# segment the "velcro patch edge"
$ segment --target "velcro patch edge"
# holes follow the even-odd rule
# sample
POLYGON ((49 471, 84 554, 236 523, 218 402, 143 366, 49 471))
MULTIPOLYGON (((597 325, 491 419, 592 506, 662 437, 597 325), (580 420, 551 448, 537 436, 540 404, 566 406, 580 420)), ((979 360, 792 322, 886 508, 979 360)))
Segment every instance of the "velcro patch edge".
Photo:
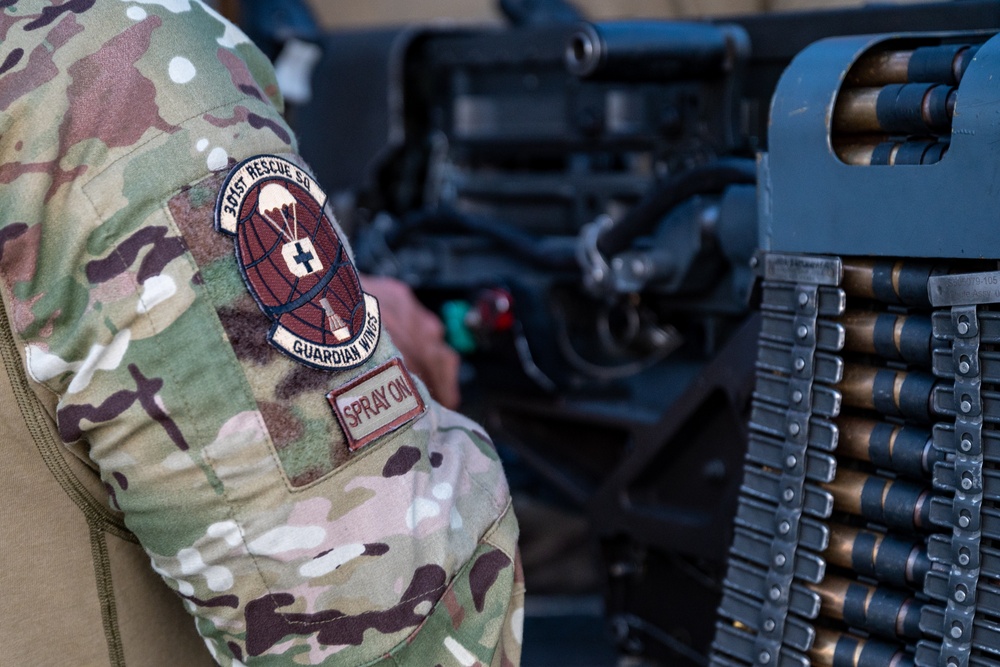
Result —
POLYGON ((386 434, 396 430, 423 413, 427 408, 413 380, 401 360, 397 357, 328 393, 326 397, 346 436, 349 449, 353 452, 386 434))

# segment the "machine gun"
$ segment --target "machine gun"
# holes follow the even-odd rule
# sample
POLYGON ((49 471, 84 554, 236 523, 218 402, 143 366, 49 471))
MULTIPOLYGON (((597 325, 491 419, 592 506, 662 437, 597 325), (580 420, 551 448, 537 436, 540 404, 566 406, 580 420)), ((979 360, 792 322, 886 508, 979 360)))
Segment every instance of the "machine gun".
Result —
POLYGON ((1000 38, 990 32, 887 35, 823 41, 806 49, 789 67, 774 93, 768 151, 761 162, 762 328, 746 465, 712 665, 1000 665, 1000 606, 996 542, 998 433, 996 354, 1000 279, 993 207, 999 96, 993 80, 1000 71, 1000 38))
POLYGON ((953 316, 921 295, 932 275, 983 268, 973 262, 909 265, 910 257, 980 258, 989 244, 988 204, 966 193, 992 190, 984 127, 953 123, 967 98, 958 76, 977 70, 990 33, 949 37, 916 36, 923 30, 1000 30, 1000 2, 969 2, 744 18, 713 22, 533 23, 514 28, 425 29, 334 37, 319 68, 335 85, 317 84, 317 104, 298 113, 304 151, 322 180, 349 191, 341 217, 357 219, 354 248, 362 269, 399 276, 443 316, 466 362, 465 409, 486 424, 497 443, 587 515, 604 560, 607 611, 622 649, 675 665, 880 664, 917 657, 928 666, 958 641, 984 665, 985 630, 950 635, 970 601, 992 590, 969 574, 979 560, 957 561, 980 523, 961 525, 965 472, 977 490, 980 469, 966 461, 987 435, 964 450, 947 422, 968 402, 983 414, 988 403, 977 374, 948 386, 953 368, 985 369, 978 338, 967 346, 960 324, 985 332, 986 320, 965 308, 953 316), (802 93, 771 99, 780 74, 806 45, 825 36, 908 31, 899 41, 857 40, 830 65, 825 52, 789 70, 807 83, 822 64, 827 74, 802 93), (386 107, 359 110, 357 96, 338 104, 352 86, 386 85, 386 107), (940 79, 940 47, 952 49, 953 79, 940 79), (858 620, 859 598, 883 615, 868 625, 858 620), (978 209, 958 236, 942 223, 978 209), (923 91, 891 96, 880 89, 919 82, 923 91), (907 78, 910 65, 935 72, 931 81, 907 78), (958 151, 955 132, 982 148, 980 152, 958 151), (947 585, 967 586, 960 602, 947 585), (892 644, 877 638, 898 627, 892 644), (949 163, 947 186, 935 179, 949 163), (355 127, 351 135, 319 129, 355 127))

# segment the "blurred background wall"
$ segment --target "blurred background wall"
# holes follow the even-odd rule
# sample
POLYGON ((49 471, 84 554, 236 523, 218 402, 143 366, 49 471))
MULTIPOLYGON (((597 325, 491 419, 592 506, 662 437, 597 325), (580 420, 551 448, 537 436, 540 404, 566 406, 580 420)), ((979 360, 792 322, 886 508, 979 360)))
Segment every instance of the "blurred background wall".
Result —
MULTIPOLYGON (((502 20, 493 0, 308 0, 325 28, 345 28, 417 22, 444 18, 465 21, 488 22, 502 20)), ((574 0, 574 4, 592 18, 599 19, 638 17, 691 18, 697 17, 744 14, 765 11, 781 11, 863 5, 863 0, 574 0)))

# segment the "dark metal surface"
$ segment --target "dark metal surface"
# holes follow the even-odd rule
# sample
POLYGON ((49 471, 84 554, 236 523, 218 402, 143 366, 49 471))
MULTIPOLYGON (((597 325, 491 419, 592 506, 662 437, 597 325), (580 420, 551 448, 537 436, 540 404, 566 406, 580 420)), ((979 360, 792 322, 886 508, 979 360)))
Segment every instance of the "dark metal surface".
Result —
MULTIPOLYGON (((1000 59, 1000 40, 986 40, 968 67, 959 86, 949 150, 938 164, 889 167, 846 165, 831 150, 831 119, 840 83, 856 59, 876 48, 892 48, 901 41, 890 36, 839 38, 807 48, 790 65, 776 91, 772 108, 768 158, 762 166, 766 197, 761 200, 762 221, 760 242, 763 248, 782 251, 934 257, 977 258, 991 255, 994 219, 989 188, 968 189, 969 165, 989 165, 993 158, 992 144, 1000 138, 1000 127, 989 110, 1000 104, 1000 92, 991 81, 1000 59), (891 221, 901 219, 901 201, 906 211, 920 211, 920 215, 907 215, 907 234, 901 235, 891 221), (850 198, 836 193, 851 192, 850 198)), ((934 44, 949 37, 908 38, 910 44, 934 44)), ((965 36, 963 41, 975 43, 976 36, 965 36)))
POLYGON ((619 658, 612 632, 605 620, 603 602, 598 595, 533 596, 529 593, 525 605, 524 640, 521 667, 619 667, 619 658))

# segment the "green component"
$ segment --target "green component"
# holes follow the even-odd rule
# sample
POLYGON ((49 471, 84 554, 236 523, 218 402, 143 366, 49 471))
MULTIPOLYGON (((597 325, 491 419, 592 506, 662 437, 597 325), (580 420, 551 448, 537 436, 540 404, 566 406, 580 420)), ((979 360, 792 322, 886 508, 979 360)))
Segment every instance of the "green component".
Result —
POLYGON ((447 341, 459 353, 466 354, 475 351, 476 343, 472 333, 466 325, 466 317, 471 309, 471 305, 467 301, 446 301, 442 307, 442 318, 445 326, 447 341))

